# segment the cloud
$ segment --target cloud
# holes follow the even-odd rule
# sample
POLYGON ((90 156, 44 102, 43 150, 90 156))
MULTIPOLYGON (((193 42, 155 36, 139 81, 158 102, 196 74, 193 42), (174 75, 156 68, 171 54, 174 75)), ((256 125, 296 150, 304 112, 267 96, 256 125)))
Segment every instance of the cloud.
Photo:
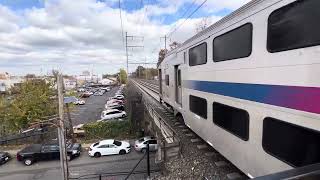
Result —
MULTIPOLYGON (((109 1, 106 3, 100 1, 90 0, 73 1, 67 0, 50 0, 44 1, 44 5, 41 9, 33 7, 19 12, 15 12, 6 7, 0 5, 0 71, 11 70, 15 73, 29 73, 37 69, 42 68, 41 72, 48 71, 53 67, 60 67, 65 73, 74 74, 78 74, 82 71, 94 67, 98 73, 114 73, 121 67, 125 67, 126 60, 124 50, 121 26, 119 18, 119 10, 113 6, 118 1, 109 1)), ((178 0, 173 3, 169 0, 164 0, 156 4, 146 4, 143 8, 131 11, 123 9, 122 13, 124 29, 130 35, 137 35, 145 37, 143 42, 141 39, 128 39, 129 45, 142 45, 145 47, 135 50, 129 49, 130 59, 131 62, 140 62, 144 61, 153 62, 157 61, 158 50, 161 45, 160 38, 170 31, 176 23, 164 24, 158 19, 151 19, 152 16, 162 17, 175 14, 184 7, 186 3, 193 2, 190 0, 186 1, 178 0)), ((195 26, 202 18, 194 18, 188 20, 167 42, 174 41, 182 42, 195 34, 195 26)), ((231 0, 227 2, 213 0, 209 2, 207 7, 215 7, 211 9, 236 8, 247 0, 231 0)), ((210 18, 212 23, 222 18, 213 14, 210 18)), ((137 65, 130 65, 131 72, 137 65)), ((181 23, 185 19, 179 19, 177 23, 181 23)))

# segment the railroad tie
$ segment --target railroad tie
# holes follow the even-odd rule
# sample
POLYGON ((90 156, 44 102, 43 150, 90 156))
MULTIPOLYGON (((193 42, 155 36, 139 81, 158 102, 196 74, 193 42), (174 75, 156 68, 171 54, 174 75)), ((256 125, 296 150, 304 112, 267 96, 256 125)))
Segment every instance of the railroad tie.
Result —
POLYGON ((227 174, 227 178, 230 180, 242 179, 244 177, 242 176, 238 173, 236 172, 234 172, 232 173, 227 174))
POLYGON ((174 123, 175 126, 181 125, 181 123, 179 122, 174 123))
POLYGON ((193 143, 196 143, 202 141, 198 138, 194 138, 196 139, 191 139, 192 144, 193 143))
POLYGON ((200 150, 208 148, 209 147, 205 144, 200 144, 202 145, 197 145, 197 148, 200 150))
POLYGON ((207 152, 206 151, 205 156, 210 157, 212 157, 218 154, 215 152, 207 152))
POLYGON ((217 167, 224 167, 230 165, 225 161, 216 161, 218 162, 214 162, 217 167))
POLYGON ((182 132, 189 132, 189 129, 182 129, 182 132))
POLYGON ((191 137, 195 135, 192 133, 186 133, 188 134, 184 134, 189 137, 191 137))

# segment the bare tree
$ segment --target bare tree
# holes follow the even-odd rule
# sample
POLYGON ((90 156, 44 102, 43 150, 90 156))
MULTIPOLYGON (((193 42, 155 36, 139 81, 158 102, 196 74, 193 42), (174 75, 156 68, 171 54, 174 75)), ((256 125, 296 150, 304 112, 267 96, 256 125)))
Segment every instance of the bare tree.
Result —
POLYGON ((211 23, 211 21, 209 17, 205 17, 201 19, 200 22, 199 21, 196 25, 196 33, 198 33, 202 31, 208 27, 211 23))
POLYGON ((168 51, 169 50, 163 49, 162 48, 159 52, 158 62, 157 65, 158 65, 164 60, 165 56, 168 51))
POLYGON ((175 41, 169 45, 171 50, 175 49, 176 48, 181 44, 175 41))

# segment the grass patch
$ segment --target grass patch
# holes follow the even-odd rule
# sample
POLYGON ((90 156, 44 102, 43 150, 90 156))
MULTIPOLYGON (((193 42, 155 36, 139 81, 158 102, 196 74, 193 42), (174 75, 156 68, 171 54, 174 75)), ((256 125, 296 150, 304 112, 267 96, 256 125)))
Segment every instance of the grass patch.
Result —
POLYGON ((97 122, 91 123, 84 125, 84 129, 86 133, 85 139, 87 140, 94 139, 106 139, 110 138, 121 139, 135 138, 135 137, 131 130, 131 125, 129 121, 125 120, 126 121, 115 121, 97 122))

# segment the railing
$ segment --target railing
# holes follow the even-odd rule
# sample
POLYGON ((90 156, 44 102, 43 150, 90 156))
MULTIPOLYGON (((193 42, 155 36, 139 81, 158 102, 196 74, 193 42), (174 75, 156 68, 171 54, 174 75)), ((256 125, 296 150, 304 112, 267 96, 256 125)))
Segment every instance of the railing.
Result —
MULTIPOLYGON (((160 157, 159 160, 166 160, 167 155, 169 158, 181 156, 182 154, 182 145, 180 140, 177 135, 176 131, 172 128, 168 122, 163 119, 167 118, 165 114, 161 114, 162 110, 161 108, 157 107, 155 103, 160 103, 155 101, 152 97, 154 97, 148 92, 140 87, 141 90, 150 95, 151 96, 143 96, 142 100, 143 100, 145 106, 153 120, 156 125, 160 130, 163 138, 159 139, 157 139, 161 141, 161 146, 163 153, 159 153, 160 157)), ((138 84, 136 81, 138 87, 143 86, 150 90, 152 90, 144 85, 138 84)))
POLYGON ((316 180, 320 179, 320 163, 318 163, 316 164, 310 165, 293 169, 272 174, 259 177, 255 178, 255 180, 270 180, 289 179, 299 179, 316 180))

